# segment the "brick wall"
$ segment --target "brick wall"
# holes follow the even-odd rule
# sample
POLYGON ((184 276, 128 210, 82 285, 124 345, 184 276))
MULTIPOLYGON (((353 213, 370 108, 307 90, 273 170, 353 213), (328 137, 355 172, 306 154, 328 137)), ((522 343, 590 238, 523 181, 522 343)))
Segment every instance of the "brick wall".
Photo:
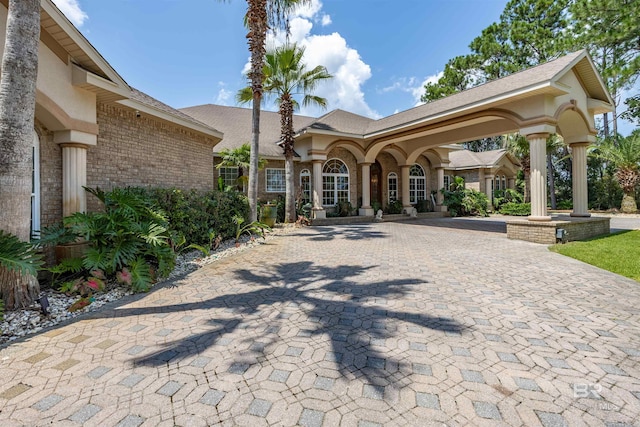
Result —
POLYGON ((40 155, 41 205, 41 223, 43 227, 49 226, 62 220, 62 155, 60 146, 53 142, 53 133, 47 130, 43 125, 36 121, 35 127, 40 139, 40 155))
POLYGON ((573 241, 584 240, 592 237, 609 234, 610 232, 610 218, 598 217, 596 218, 581 219, 577 218, 570 221, 555 221, 541 222, 522 220, 511 220, 507 221, 507 237, 511 239, 522 240, 536 243, 547 244, 556 244, 556 230, 561 228, 567 230, 566 241, 573 241))
MULTIPOLYGON (((159 121, 147 116, 137 117, 134 111, 112 104, 98 104, 97 119, 99 130, 97 146, 89 148, 87 154, 87 184, 91 187, 98 186, 107 190, 117 187, 129 186, 172 187, 207 190, 213 188, 213 159, 212 152, 213 140, 178 126, 159 121)), ((97 199, 88 196, 88 210, 98 209, 97 199)))

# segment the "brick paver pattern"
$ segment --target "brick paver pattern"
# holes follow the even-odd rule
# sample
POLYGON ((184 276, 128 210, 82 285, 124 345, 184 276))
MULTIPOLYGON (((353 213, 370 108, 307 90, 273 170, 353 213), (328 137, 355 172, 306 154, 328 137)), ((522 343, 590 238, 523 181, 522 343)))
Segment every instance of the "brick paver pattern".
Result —
POLYGON ((20 425, 157 426, 241 425, 364 426, 484 426, 638 425, 640 414, 640 284, 548 251, 545 246, 510 240, 490 227, 456 229, 451 219, 301 229, 201 269, 174 283, 7 347, 0 351, 0 426, 20 425))

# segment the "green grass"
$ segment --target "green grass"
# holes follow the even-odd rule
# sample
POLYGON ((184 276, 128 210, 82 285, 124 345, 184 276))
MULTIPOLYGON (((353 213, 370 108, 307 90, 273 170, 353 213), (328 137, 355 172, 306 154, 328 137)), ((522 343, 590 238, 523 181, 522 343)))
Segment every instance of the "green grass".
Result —
POLYGON ((640 230, 633 230, 587 240, 554 245, 550 247, 551 251, 559 253, 612 272, 635 280, 640 282, 640 230))

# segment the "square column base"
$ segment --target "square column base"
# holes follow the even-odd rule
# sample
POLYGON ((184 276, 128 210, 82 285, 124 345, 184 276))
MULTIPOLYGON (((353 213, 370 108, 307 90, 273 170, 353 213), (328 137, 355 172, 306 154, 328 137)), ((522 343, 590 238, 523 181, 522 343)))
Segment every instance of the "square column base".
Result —
POLYGON ((312 209, 313 219, 325 219, 326 217, 326 211, 323 209, 314 209, 313 211, 312 209))
POLYGON ((359 208, 358 215, 361 216, 374 216, 375 214, 375 213, 374 209, 370 207, 366 208, 362 207, 364 208, 359 208))

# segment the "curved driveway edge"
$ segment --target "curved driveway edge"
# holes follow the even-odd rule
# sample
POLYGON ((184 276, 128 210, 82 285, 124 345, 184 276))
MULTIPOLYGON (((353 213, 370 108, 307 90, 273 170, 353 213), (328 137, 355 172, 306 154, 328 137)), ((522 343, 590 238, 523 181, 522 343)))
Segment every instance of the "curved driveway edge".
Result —
POLYGON ((171 288, 162 288, 126 305, 104 311, 0 350, 0 425, 152 425, 240 425, 365 426, 484 425, 491 426, 634 425, 640 415, 640 284, 549 251, 545 246, 507 239, 497 228, 457 229, 452 219, 307 228, 195 271, 171 288))

